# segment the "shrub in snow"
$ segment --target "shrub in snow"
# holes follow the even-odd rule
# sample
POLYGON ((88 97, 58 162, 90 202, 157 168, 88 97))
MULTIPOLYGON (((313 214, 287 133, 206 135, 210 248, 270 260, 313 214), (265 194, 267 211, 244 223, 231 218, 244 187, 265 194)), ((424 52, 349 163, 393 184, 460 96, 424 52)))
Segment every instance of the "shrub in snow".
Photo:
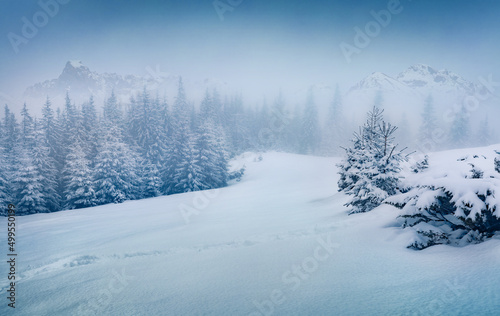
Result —
POLYGON ((397 128, 388 123, 384 122, 382 118, 382 111, 375 106, 369 113, 365 125, 361 127, 359 133, 355 133, 352 147, 346 149, 347 158, 339 164, 340 172, 340 179, 338 183, 339 190, 351 196, 351 200, 345 204, 349 208, 349 214, 365 212, 370 211, 381 204, 386 198, 397 193, 400 176, 400 163, 403 159, 401 151, 395 152, 396 147, 393 143, 393 134, 397 128))
POLYGON ((428 168, 429 165, 428 160, 428 156, 426 155, 423 160, 419 161, 418 161, 411 167, 412 171, 412 172, 417 173, 421 172, 428 168))
MULTIPOLYGON (((494 163, 495 165, 495 171, 499 173, 500 173, 500 157, 495 157, 494 163)), ((497 154, 500 154, 500 152, 497 152, 497 154)))
POLYGON ((446 164, 430 171, 424 171, 415 179, 409 180, 408 188, 406 193, 388 198, 385 202, 402 209, 401 219, 403 228, 413 227, 417 234, 416 240, 407 247, 415 249, 423 249, 433 245, 446 244, 460 246, 471 243, 478 243, 500 232, 500 201, 497 197, 500 193, 500 176, 494 173, 491 167, 482 169, 478 165, 487 166, 492 163, 483 156, 475 156, 471 158, 459 159, 454 165, 446 164))
MULTIPOLYGON (((246 169, 246 168, 245 164, 243 167, 239 169, 229 173, 228 180, 235 180, 236 182, 240 182, 242 177, 243 176, 246 169)), ((261 155, 260 157, 262 158, 261 155)))

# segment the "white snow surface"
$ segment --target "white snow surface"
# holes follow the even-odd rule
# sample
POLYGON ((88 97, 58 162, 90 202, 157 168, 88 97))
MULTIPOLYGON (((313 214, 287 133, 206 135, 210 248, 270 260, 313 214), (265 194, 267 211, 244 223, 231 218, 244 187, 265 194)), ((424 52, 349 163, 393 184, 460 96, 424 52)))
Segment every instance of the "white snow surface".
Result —
MULTIPOLYGON (((395 219, 400 211, 392 206, 384 205, 369 213, 348 216, 345 208, 346 196, 337 192, 336 158, 314 157, 280 153, 265 153, 261 162, 252 154, 241 156, 239 163, 246 163, 246 173, 241 181, 219 190, 189 193, 71 211, 18 217, 17 254, 16 315, 497 315, 500 308, 500 240, 494 239, 480 244, 463 247, 433 246, 421 252, 405 248, 412 239, 412 233, 397 226, 395 219), (180 211, 193 212, 187 222, 180 211)), ((11 311, 7 304, 7 265, 4 260, 1 271, 0 315, 8 315, 11 311)), ((0 227, 7 227, 7 218, 0 218, 0 227)), ((6 232, 0 238, 6 250, 6 232)))

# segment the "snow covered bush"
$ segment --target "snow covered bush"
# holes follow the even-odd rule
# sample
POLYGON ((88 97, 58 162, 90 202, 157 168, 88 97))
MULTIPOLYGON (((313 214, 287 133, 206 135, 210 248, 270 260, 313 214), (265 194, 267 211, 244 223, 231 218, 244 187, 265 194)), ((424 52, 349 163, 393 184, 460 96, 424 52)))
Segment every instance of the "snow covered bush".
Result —
POLYGON ((416 163, 412 165, 412 172, 417 173, 421 172, 428 168, 429 165, 428 160, 429 159, 427 155, 421 161, 417 161, 416 163))
POLYGON ((349 214, 366 212, 370 211, 381 204, 386 198, 397 193, 400 176, 400 163, 403 159, 401 151, 395 152, 396 147, 393 143, 393 134, 397 128, 388 123, 384 122, 382 116, 383 111, 374 106, 368 114, 366 124, 360 128, 360 132, 354 134, 353 146, 350 148, 346 148, 346 158, 338 166, 340 169, 340 178, 338 185, 339 190, 351 196, 350 201, 345 204, 349 209, 349 214))
POLYGON ((231 180, 235 180, 236 182, 240 182, 242 177, 243 177, 244 173, 246 169, 246 168, 245 164, 243 167, 237 170, 230 172, 228 178, 229 182, 231 180))
MULTIPOLYGON (((498 157, 495 157, 494 164, 495 162, 495 171, 499 173, 500 173, 500 157, 496 156, 498 157)), ((498 154, 500 154, 500 152, 495 152, 498 154)))
POLYGON ((492 157, 487 158, 488 154, 468 156, 457 159, 450 159, 449 151, 447 155, 443 153, 437 154, 436 160, 425 170, 408 176, 405 181, 405 193, 388 198, 385 202, 402 209, 402 214, 399 218, 404 229, 411 226, 416 232, 416 240, 407 247, 420 250, 436 244, 446 244, 460 246, 472 243, 478 243, 497 234, 500 230, 500 174, 494 171, 492 157))

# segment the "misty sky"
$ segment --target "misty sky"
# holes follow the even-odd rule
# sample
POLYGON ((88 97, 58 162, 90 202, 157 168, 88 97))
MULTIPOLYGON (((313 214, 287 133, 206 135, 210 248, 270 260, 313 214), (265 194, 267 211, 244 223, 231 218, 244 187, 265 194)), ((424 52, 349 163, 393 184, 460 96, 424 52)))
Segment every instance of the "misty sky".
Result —
POLYGON ((1 57, 0 93, 20 93, 28 86, 43 80, 55 78, 60 74, 67 60, 79 59, 93 71, 145 75, 147 66, 154 68, 158 64, 163 72, 182 75, 192 79, 215 78, 226 81, 245 91, 286 88, 304 88, 314 83, 339 84, 344 90, 373 71, 395 75, 414 63, 426 63, 438 69, 447 68, 475 82, 478 76, 493 74, 493 78, 500 78, 500 35, 500 1, 450 1, 400 0, 401 13, 391 15, 391 22, 358 54, 354 54, 350 63, 345 60, 339 45, 343 42, 353 45, 354 27, 364 28, 367 23, 374 20, 369 11, 387 9, 389 1, 331 1, 245 0, 224 15, 222 22, 211 0, 112 1, 94 0, 73 0, 59 7, 59 12, 48 20, 47 25, 39 28, 36 36, 19 45, 17 54, 9 40, 10 32, 22 37, 23 17, 31 21, 41 9, 37 1, 0 0, 1 57))

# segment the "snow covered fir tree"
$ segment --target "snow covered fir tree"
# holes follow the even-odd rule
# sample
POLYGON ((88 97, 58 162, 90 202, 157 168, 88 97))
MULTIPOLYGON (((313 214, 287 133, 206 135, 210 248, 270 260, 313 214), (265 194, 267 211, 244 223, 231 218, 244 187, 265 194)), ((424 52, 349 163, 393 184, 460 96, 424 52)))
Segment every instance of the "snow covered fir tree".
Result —
POLYGON ((229 180, 242 177, 242 170, 236 170, 233 175, 228 169, 229 149, 226 130, 241 136, 241 131, 235 131, 223 121, 223 108, 217 92, 207 92, 198 112, 186 100, 182 79, 180 79, 174 105, 170 111, 165 99, 151 97, 146 89, 131 99, 128 108, 124 109, 118 102, 114 93, 106 100, 101 114, 97 111, 92 97, 80 107, 73 103, 68 93, 62 111, 54 111, 49 97, 44 103, 41 120, 32 118, 25 104, 21 114, 20 123, 6 105, 3 121, 0 125, 0 200, 6 203, 14 203, 18 208, 18 215, 52 212, 67 209, 75 209, 171 194, 225 187, 229 180))
POLYGON ((460 246, 481 242, 496 235, 500 232, 500 224, 498 192, 500 192, 500 172, 498 156, 497 152, 488 151, 483 153, 472 154, 453 160, 448 157, 441 157, 436 161, 428 161, 428 157, 417 163, 415 168, 411 168, 402 184, 404 193, 387 198, 385 202, 401 209, 399 221, 403 228, 413 229, 415 233, 415 240, 407 247, 420 250, 438 244, 444 244, 460 246))
POLYGON ((346 203, 350 214, 368 212, 381 204, 386 198, 399 192, 400 167, 400 163, 404 158, 401 151, 396 150, 396 145, 393 144, 394 138, 394 132, 398 128, 383 120, 383 111, 375 106, 368 112, 365 124, 361 127, 359 132, 354 134, 353 145, 345 149, 346 153, 346 158, 338 165, 340 177, 338 184, 339 191, 343 192, 351 197, 350 201, 346 203))

